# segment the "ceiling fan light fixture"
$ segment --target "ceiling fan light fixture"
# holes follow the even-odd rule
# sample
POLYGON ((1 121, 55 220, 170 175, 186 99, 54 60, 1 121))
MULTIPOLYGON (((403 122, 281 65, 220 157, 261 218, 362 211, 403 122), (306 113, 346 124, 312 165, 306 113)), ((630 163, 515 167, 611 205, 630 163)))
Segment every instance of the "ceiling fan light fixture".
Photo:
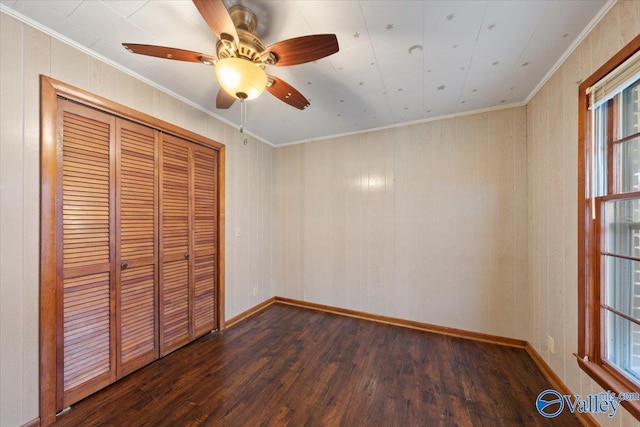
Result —
POLYGON ((255 63, 245 59, 236 57, 230 57, 218 61, 215 67, 215 72, 219 83, 225 92, 234 97, 241 100, 249 100, 257 98, 263 92, 267 85, 267 76, 263 69, 255 63))

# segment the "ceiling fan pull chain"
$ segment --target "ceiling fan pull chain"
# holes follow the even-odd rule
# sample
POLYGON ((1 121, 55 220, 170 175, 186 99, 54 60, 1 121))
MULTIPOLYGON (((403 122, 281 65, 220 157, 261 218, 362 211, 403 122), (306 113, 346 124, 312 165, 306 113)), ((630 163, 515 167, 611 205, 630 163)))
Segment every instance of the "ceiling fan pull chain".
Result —
POLYGON ((246 108, 245 101, 241 99, 240 104, 240 133, 243 134, 244 132, 245 116, 246 108))
MULTIPOLYGON (((244 125, 246 121, 246 104, 244 99, 240 99, 240 111, 241 115, 240 120, 240 133, 244 135, 244 125)), ((244 145, 247 145, 247 137, 245 136, 243 141, 244 145)))

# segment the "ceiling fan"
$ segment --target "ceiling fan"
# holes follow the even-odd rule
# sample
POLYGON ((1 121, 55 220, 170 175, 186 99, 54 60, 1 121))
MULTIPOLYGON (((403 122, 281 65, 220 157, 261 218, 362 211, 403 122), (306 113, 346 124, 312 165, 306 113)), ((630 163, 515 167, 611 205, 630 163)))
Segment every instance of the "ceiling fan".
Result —
POLYGON ((288 39, 265 47, 256 34, 258 23, 256 15, 246 7, 237 4, 227 10, 222 0, 193 0, 195 6, 218 39, 216 46, 217 57, 196 52, 168 47, 140 44, 123 43, 124 47, 133 53, 181 61, 196 62, 215 67, 216 76, 221 87, 216 98, 216 107, 220 109, 229 109, 237 99, 242 101, 256 98, 265 90, 285 103, 302 110, 311 104, 298 90, 279 78, 265 73, 266 65, 289 66, 314 61, 338 52, 339 48, 335 34, 321 34, 304 36, 288 39))

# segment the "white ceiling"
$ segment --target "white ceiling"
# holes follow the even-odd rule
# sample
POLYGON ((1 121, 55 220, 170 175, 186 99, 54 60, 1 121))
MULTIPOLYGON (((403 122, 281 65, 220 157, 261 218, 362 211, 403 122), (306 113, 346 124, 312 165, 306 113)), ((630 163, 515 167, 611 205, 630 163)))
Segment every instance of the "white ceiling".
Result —
MULTIPOLYGON (((312 106, 302 111, 292 108, 266 92, 257 99, 247 103, 247 131, 268 143, 278 145, 462 113, 522 103, 527 100, 558 62, 610 5, 608 0, 456 1, 400 1, 224 0, 227 7, 238 2, 252 9, 259 18, 258 34, 265 45, 296 36, 320 33, 336 33, 340 52, 316 62, 289 67, 269 67, 267 71, 291 84, 310 100, 312 106)), ((239 101, 230 110, 216 110, 215 99, 219 87, 212 68, 203 65, 130 54, 121 46, 122 42, 160 45, 196 51, 215 56, 215 38, 191 1, 126 0, 1 0, 2 9, 99 56, 175 94, 226 122, 238 125, 240 117, 239 101)))

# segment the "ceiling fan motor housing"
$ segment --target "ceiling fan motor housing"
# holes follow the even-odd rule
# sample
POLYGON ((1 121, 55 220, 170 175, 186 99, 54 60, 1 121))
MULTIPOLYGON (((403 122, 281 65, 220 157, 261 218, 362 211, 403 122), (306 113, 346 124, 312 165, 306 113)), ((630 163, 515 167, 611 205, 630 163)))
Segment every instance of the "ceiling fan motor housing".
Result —
POLYGON ((254 34, 258 26, 258 21, 257 17, 253 11, 246 7, 241 5, 234 5, 228 11, 234 25, 237 29, 241 29, 247 31, 254 34))
POLYGON ((267 65, 272 65, 276 60, 270 55, 263 55, 265 47, 255 32, 258 25, 257 17, 253 11, 241 5, 234 5, 228 10, 238 35, 239 41, 239 46, 234 46, 233 39, 220 39, 216 46, 217 55, 219 59, 234 57, 239 57, 255 63, 259 66, 263 68, 267 65))

